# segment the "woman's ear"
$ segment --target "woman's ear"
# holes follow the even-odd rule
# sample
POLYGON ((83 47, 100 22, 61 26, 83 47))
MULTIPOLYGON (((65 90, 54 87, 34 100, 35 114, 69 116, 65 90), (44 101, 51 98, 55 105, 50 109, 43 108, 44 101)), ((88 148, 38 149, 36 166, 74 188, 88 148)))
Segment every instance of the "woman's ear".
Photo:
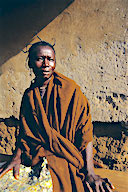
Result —
POLYGON ((33 68, 32 65, 33 67, 31 60, 29 58, 28 63, 29 68, 33 68))

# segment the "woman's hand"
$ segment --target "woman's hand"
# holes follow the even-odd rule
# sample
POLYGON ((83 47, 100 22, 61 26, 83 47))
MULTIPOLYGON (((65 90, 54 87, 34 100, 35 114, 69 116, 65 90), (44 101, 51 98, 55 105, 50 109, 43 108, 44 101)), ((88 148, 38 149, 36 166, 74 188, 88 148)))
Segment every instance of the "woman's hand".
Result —
POLYGON ((90 192, 112 192, 111 188, 112 189, 114 189, 114 187, 111 183, 107 178, 104 179, 94 173, 93 157, 93 146, 92 142, 89 142, 86 148, 86 152, 85 161, 87 166, 87 170, 86 181, 85 180, 87 187, 87 188, 89 191, 90 192))
POLYGON ((102 178, 98 175, 95 175, 95 173, 91 174, 88 173, 86 177, 86 182, 87 188, 89 191, 90 192, 112 192, 111 188, 112 189, 113 189, 115 188, 110 181, 106 178, 102 178))
POLYGON ((21 161, 21 151, 18 147, 16 154, 12 157, 11 161, 8 162, 4 164, 2 168, 0 168, 0 178, 4 175, 9 171, 13 169, 13 175, 15 178, 16 179, 20 178, 19 177, 19 173, 21 161))

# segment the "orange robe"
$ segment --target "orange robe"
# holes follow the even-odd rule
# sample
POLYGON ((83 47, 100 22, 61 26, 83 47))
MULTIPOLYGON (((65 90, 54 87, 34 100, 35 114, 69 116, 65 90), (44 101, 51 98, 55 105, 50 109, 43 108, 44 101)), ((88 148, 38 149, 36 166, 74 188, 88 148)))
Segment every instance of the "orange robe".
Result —
POLYGON ((73 192, 71 191, 79 192, 85 192, 84 187, 82 182, 82 178, 84 178, 80 172, 80 170, 84 168, 84 161, 81 153, 87 146, 88 142, 92 141, 92 127, 90 111, 88 102, 86 98, 81 91, 79 86, 72 80, 66 77, 59 73, 55 72, 54 73, 49 83, 43 100, 42 101, 39 89, 38 84, 34 83, 25 92, 22 100, 20 114, 20 122, 21 122, 19 138, 20 138, 19 146, 23 151, 24 162, 27 164, 31 163, 32 164, 38 163, 40 159, 44 156, 47 158, 49 171, 50 171, 53 182, 53 192, 73 192))

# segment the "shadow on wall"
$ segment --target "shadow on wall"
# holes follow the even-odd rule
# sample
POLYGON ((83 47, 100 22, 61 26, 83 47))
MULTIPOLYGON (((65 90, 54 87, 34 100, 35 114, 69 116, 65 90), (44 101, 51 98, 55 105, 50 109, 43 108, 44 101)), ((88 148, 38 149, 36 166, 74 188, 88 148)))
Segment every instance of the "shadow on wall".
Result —
POLYGON ((31 40, 34 35, 35 35, 42 29, 47 25, 56 17, 75 0, 44 0, 10 0, 5 0, 1 3, 0 8, 0 49, 1 61, 0 66, 10 58, 15 55, 19 53, 31 40))
POLYGON ((4 118, 6 119, 0 118, 0 124, 2 122, 8 127, 16 127, 16 129, 19 125, 19 120, 13 116, 8 117, 10 118, 4 118))
POLYGON ((94 134, 95 135, 98 137, 112 137, 114 139, 121 139, 122 137, 122 132, 124 132, 128 137, 128 132, 127 125, 123 122, 113 122, 109 123, 105 122, 93 122, 94 134))
POLYGON ((116 122, 111 123, 101 122, 93 122, 94 130, 94 142, 93 142, 96 152, 94 156, 94 160, 100 164, 105 168, 107 168, 122 171, 128 171, 128 128, 128 124, 127 124, 123 122, 114 123, 116 122))

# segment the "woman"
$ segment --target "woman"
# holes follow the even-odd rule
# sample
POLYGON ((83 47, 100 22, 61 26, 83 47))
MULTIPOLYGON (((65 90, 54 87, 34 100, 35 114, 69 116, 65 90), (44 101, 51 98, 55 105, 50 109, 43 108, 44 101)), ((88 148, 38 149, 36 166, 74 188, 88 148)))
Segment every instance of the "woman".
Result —
POLYGON ((107 191, 111 192, 112 185, 107 179, 103 179, 96 175, 95 176, 93 165, 93 149, 92 140, 93 136, 91 118, 89 105, 87 100, 80 90, 79 86, 72 80, 54 71, 56 65, 55 52, 54 47, 47 42, 41 41, 33 44, 29 50, 28 60, 28 64, 35 74, 35 78, 30 87, 25 92, 22 100, 20 112, 20 131, 16 146, 17 146, 15 154, 10 163, 6 164, 2 170, 1 168, 1 177, 9 170, 13 168, 14 176, 17 180, 19 175, 19 171, 21 160, 25 165, 34 166, 41 162, 44 155, 48 161, 48 168, 51 174, 53 182, 53 191, 58 192, 62 191, 65 192, 76 192, 92 191, 101 192, 107 191))

